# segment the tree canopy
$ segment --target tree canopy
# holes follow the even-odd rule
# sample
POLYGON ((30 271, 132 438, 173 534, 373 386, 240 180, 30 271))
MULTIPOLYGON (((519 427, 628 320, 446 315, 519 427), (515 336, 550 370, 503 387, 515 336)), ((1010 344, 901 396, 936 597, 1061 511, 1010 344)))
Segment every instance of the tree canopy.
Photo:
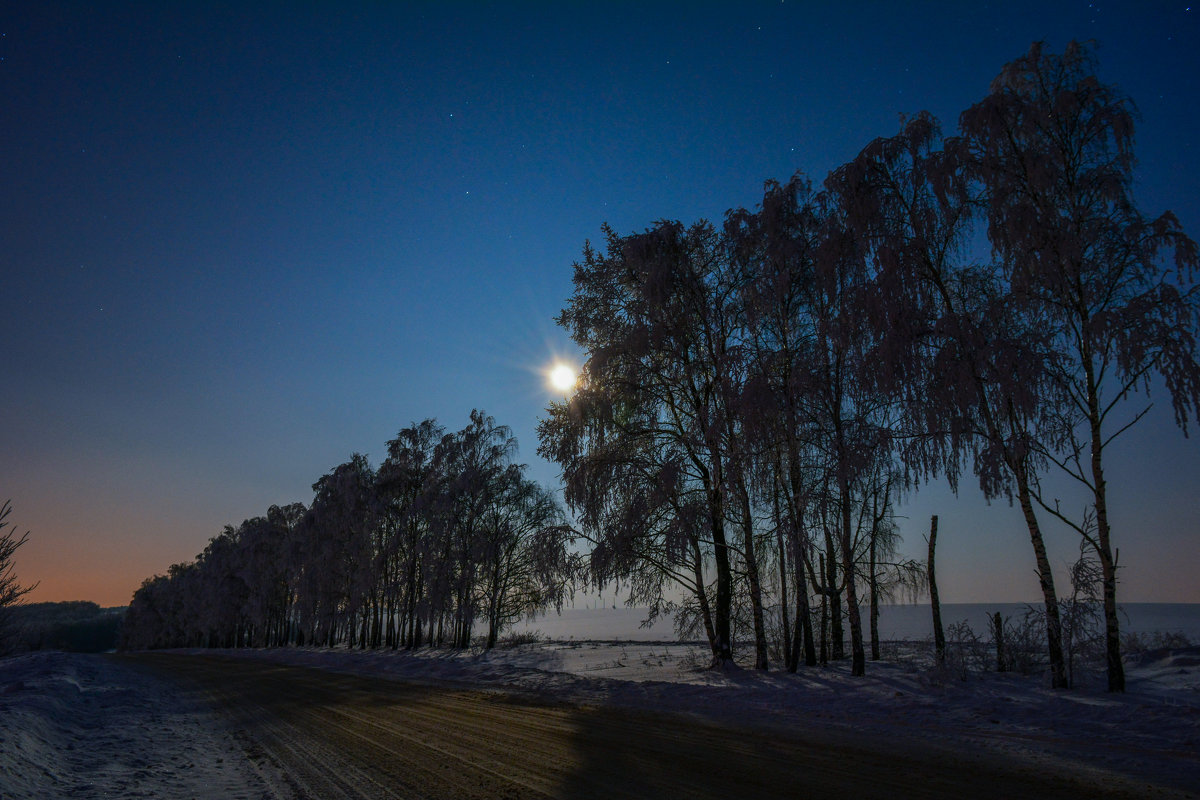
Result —
POLYGON ((1162 380, 1181 428, 1199 417, 1197 248, 1170 212, 1148 217, 1133 199, 1133 103, 1099 79, 1091 47, 1073 42, 1057 55, 1039 43, 1001 70, 984 98, 962 113, 954 137, 925 111, 903 120, 899 133, 874 140, 815 189, 805 176, 767 184, 759 207, 729 211, 722 226, 664 220, 643 231, 622 235, 606 226, 604 250, 587 245, 574 273, 575 290, 558 320, 587 355, 578 392, 550 409, 539 430, 540 452, 563 468, 566 501, 591 549, 591 579, 629 581, 656 612, 673 609, 682 628, 701 616, 717 664, 729 663, 739 631, 754 641, 756 666, 766 668, 766 610, 774 607, 787 664, 794 670, 802 643, 812 664, 812 625, 834 658, 842 657, 843 617, 849 626, 853 673, 864 670, 862 591, 875 599, 887 577, 913 587, 917 564, 878 565, 896 551, 891 508, 904 492, 944 476, 957 491, 963 470, 972 470, 985 497, 1016 500, 1030 536, 1045 612, 1047 651, 1053 685, 1067 686, 1058 598, 1042 529, 1046 514, 1075 529, 1100 563, 1110 690, 1123 690, 1116 598, 1117 575, 1104 472, 1104 448, 1145 413, 1145 406, 1125 413, 1126 400, 1162 380), (1059 471, 1088 489, 1090 501, 1078 515, 1043 496, 1043 477, 1059 471), (670 585, 687 598, 674 608, 664 597, 670 585))

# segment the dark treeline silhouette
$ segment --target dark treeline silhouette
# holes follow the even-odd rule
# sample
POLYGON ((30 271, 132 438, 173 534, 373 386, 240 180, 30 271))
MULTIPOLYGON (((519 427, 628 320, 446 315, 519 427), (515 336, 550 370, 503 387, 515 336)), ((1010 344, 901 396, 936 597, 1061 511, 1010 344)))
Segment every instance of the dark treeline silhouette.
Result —
POLYGON ((102 608, 92 601, 69 601, 22 604, 13 610, 11 649, 16 652, 43 650, 61 650, 71 652, 102 652, 116 649, 121 621, 126 611, 125 607, 102 608))
POLYGON ((562 605, 569 592, 577 558, 566 549, 567 531, 559 504, 549 492, 524 476, 525 466, 512 463, 517 441, 490 417, 475 410, 466 428, 449 434, 431 418, 403 429, 387 445, 387 456, 376 470, 358 453, 315 482, 313 503, 277 506, 214 537, 194 562, 172 565, 166 575, 147 579, 134 595, 122 629, 121 645, 128 649, 192 646, 226 647, 299 645, 408 648, 429 644, 466 648, 477 630, 483 630, 487 648, 495 645, 501 630, 524 615, 562 605))
POLYGON ((997 75, 986 97, 961 114, 957 136, 943 138, 939 123, 925 112, 904 120, 898 134, 874 140, 815 189, 803 176, 768 184, 758 209, 729 211, 723 226, 662 221, 644 232, 621 236, 606 226, 603 250, 587 245, 574 273, 574 292, 558 320, 588 356, 576 394, 551 408, 539 427, 540 453, 563 468, 566 501, 589 548, 590 579, 599 586, 617 580, 654 613, 674 613, 680 627, 706 633, 717 666, 732 660, 736 639, 753 642, 755 663, 765 669, 774 642, 788 669, 843 655, 843 619, 848 625, 853 673, 863 674, 866 657, 860 605, 870 606, 872 656, 878 659, 877 598, 897 586, 920 587, 923 565, 896 561, 897 538, 892 509, 900 493, 942 476, 957 490, 962 471, 972 471, 986 497, 1014 500, 1028 529, 1044 604, 1045 648, 1054 687, 1068 685, 1059 603, 1040 525, 1047 514, 1078 532, 1086 555, 1098 562, 1110 690, 1124 689, 1116 600, 1117 576, 1104 473, 1106 446, 1146 413, 1120 402, 1162 380, 1181 428, 1200 412, 1200 368, 1195 357, 1197 249, 1171 213, 1145 217, 1132 198, 1134 104, 1097 77, 1090 47, 1073 43, 1059 56, 1037 44, 997 75), (1042 476, 1066 474, 1088 494, 1083 508, 1069 509, 1042 493, 1042 476))

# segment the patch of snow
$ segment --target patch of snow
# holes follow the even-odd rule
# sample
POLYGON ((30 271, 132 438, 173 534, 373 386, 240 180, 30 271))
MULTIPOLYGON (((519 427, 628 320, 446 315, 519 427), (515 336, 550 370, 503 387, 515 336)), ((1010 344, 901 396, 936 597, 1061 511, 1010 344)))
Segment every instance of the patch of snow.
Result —
POLYGON ((251 768, 242 750, 202 698, 191 696, 178 686, 104 656, 50 652, 39 652, 0 660, 0 796, 6 800, 39 799, 54 797, 93 798, 223 798, 247 800, 268 795, 265 784, 251 768))

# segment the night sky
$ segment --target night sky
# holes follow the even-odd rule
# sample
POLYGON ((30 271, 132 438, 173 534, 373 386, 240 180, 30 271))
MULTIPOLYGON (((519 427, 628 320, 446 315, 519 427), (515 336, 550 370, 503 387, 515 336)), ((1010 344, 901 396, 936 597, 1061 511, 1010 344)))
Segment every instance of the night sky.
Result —
MULTIPOLYGON (((1200 11, 1186 3, 933 3, 929 4, 689 3, 390 4, 57 3, 6 3, 0 23, 0 498, 14 500, 13 522, 33 533, 16 561, 23 582, 42 581, 29 599, 125 604, 142 579, 198 554, 212 535, 277 503, 310 502, 313 481, 358 450, 377 464, 398 428, 431 415, 454 431, 477 406, 513 428, 533 477, 557 486, 558 470, 536 457, 535 425, 549 398, 542 371, 556 356, 579 357, 553 319, 571 293, 571 265, 606 220, 622 233, 642 229, 660 218, 721 220, 727 208, 757 204, 764 180, 804 171, 818 182, 872 139, 899 131, 899 114, 929 109, 952 131, 960 112, 985 94, 991 77, 1040 38, 1056 53, 1072 38, 1098 40, 1101 78, 1130 94, 1139 106, 1137 195, 1146 213, 1174 210, 1191 236, 1200 236, 1200 11)), ((1109 453, 1111 498, 1126 600, 1200 602, 1200 442, 1179 435, 1161 392, 1149 417, 1109 453)), ((983 505, 969 479, 957 501, 943 487, 924 488, 903 510, 908 549, 920 555, 930 512, 941 514, 938 573, 943 602, 1020 601, 1038 597, 1031 549, 1016 508, 983 505)), ((1050 529, 1051 559, 1063 567, 1078 554, 1070 533, 1050 529)))

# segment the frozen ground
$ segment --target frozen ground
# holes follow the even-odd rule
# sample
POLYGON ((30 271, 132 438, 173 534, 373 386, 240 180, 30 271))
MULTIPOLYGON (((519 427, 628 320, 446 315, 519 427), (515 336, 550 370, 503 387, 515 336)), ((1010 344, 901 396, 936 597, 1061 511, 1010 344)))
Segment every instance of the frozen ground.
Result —
POLYGON ((0 660, 0 796, 3 800, 65 798, 202 798, 244 800, 265 796, 265 783, 210 708, 180 690, 178 686, 102 656, 43 652, 0 660))
MULTIPOLYGON (((699 646, 675 643, 559 640, 473 653, 284 649, 220 651, 231 656, 310 666, 362 675, 516 692, 568 704, 609 705, 675 712, 722 723, 771 729, 802 727, 868 746, 879 737, 918 745, 922 740, 967 751, 980 747, 1032 766, 1100 778, 1134 791, 1153 783, 1200 796, 1200 648, 1158 651, 1129 666, 1129 692, 1111 696, 1098 688, 1054 693, 1035 677, 986 673, 963 680, 906 662, 869 663, 866 679, 850 678, 847 665, 801 670, 799 674, 737 670, 724 673, 705 670, 707 658, 699 646)), ((185 692, 109 657, 39 654, 0 661, 0 797, 257 797, 267 795, 265 776, 245 758, 218 719, 185 692)))

